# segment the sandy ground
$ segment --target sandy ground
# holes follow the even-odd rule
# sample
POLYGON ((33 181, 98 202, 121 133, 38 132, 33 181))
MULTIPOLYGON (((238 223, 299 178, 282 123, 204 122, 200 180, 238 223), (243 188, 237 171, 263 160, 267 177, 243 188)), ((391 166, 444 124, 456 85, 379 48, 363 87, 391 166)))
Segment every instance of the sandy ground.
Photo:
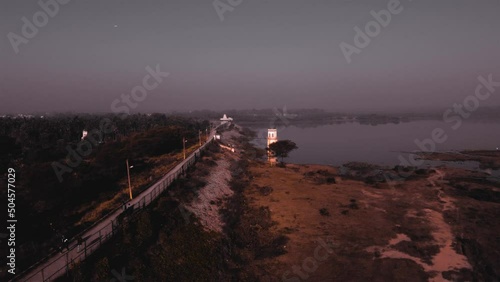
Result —
MULTIPOLYGON (((286 234, 290 239, 286 246, 287 254, 260 262, 256 262, 256 266, 267 270, 266 280, 271 281, 385 281, 472 281, 473 264, 456 242, 457 236, 469 236, 462 233, 466 225, 471 231, 469 239, 480 242, 483 236, 494 241, 495 237, 465 217, 455 220, 454 215, 459 213, 457 204, 462 210, 474 205, 475 210, 479 205, 498 211, 498 203, 478 203, 474 199, 457 197, 455 189, 448 184, 449 174, 464 175, 463 171, 444 168, 428 175, 406 181, 396 187, 390 187, 386 184, 370 185, 358 180, 344 179, 338 175, 336 168, 327 166, 288 164, 286 168, 272 167, 264 163, 255 163, 251 169, 254 178, 246 195, 255 207, 268 206, 272 213, 272 220, 276 222, 275 229, 286 234), (333 250, 326 260, 315 258, 322 239, 333 250), (272 193, 264 195, 260 190, 272 187, 272 193), (328 183, 325 179, 333 176, 337 183, 328 183)), ((479 244, 487 253, 489 247, 479 244)), ((496 221, 493 230, 499 227, 496 221)))
MULTIPOLYGON (((472 268, 467 259, 464 255, 458 253, 452 247, 454 237, 452 233, 451 228, 445 221, 442 213, 436 211, 431 209, 424 209, 427 219, 433 228, 432 235, 435 242, 440 248, 438 253, 432 257, 432 263, 429 264, 424 262, 419 258, 394 249, 393 247, 403 241, 411 242, 411 239, 405 234, 397 234, 396 238, 389 241, 388 245, 381 247, 374 246, 367 248, 367 252, 373 252, 378 249, 382 258, 404 259, 408 259, 413 261, 422 267, 426 272, 435 276, 429 281, 449 281, 442 276, 443 272, 454 270, 467 269, 471 270, 472 268)), ((439 190, 438 197, 442 205, 442 211, 454 210, 455 208, 450 197, 445 196, 443 192, 439 190)), ((444 178, 445 173, 438 169, 435 174, 432 175, 427 179, 433 187, 440 187, 437 183, 444 178)), ((406 216, 413 216, 411 213, 406 216)))
MULTIPOLYGON (((257 161, 250 164, 252 179, 244 194, 252 208, 269 207, 273 224, 273 232, 286 235, 289 239, 284 247, 288 253, 273 258, 257 259, 251 262, 250 268, 261 274, 261 281, 472 281, 493 281, 500 276, 494 270, 498 265, 494 260, 499 258, 498 240, 500 205, 494 193, 499 191, 494 184, 475 182, 482 175, 462 169, 444 167, 406 180, 395 186, 384 183, 366 183, 363 178, 341 177, 337 168, 329 166, 288 164, 285 168, 257 161)), ((217 162, 217 167, 207 179, 207 184, 188 208, 195 213, 206 228, 221 233, 223 225, 220 216, 220 208, 232 194, 228 182, 231 176, 230 163, 238 157, 238 143, 233 140, 239 133, 235 130, 224 132, 221 142, 235 146, 236 152, 224 150, 217 162)))
MULTIPOLYGON (((206 179, 207 184, 199 190, 197 197, 188 205, 186 207, 189 211, 195 214, 205 228, 222 234, 223 222, 220 215, 220 211, 224 206, 225 200, 233 195, 233 192, 230 187, 229 183, 231 176, 230 166, 231 162, 237 159, 238 154, 228 151, 218 154, 220 158, 216 161, 217 167, 211 170, 210 174, 206 179)), ((222 132, 222 139, 226 143, 231 141, 233 137, 237 137, 239 134, 235 130, 222 132)))
POLYGON ((223 202, 226 198, 231 196, 233 193, 228 184, 228 182, 231 176, 229 169, 229 160, 224 156, 217 161, 217 168, 212 170, 212 173, 206 178, 207 185, 200 189, 198 196, 186 207, 189 211, 195 214, 205 228, 218 232, 222 232, 223 223, 220 217, 219 210, 222 205, 218 205, 218 203, 223 202))

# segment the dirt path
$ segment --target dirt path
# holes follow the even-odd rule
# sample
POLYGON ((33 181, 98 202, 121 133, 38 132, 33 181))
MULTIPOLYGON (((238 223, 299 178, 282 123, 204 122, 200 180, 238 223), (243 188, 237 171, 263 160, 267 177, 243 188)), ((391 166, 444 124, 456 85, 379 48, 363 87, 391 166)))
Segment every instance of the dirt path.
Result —
POLYGON ((207 184, 200 190, 198 196, 186 208, 197 216, 204 227, 215 232, 222 232, 223 223, 220 217, 219 209, 226 198, 231 196, 233 192, 230 188, 228 182, 230 180, 231 176, 229 168, 230 162, 227 157, 223 155, 217 162, 217 166, 212 171, 207 180, 207 184))
MULTIPOLYGON (((237 154, 227 150, 223 150, 220 155, 220 159, 216 161, 217 165, 206 179, 207 184, 202 188, 199 191, 198 195, 186 208, 197 216, 201 223, 206 229, 221 233, 222 233, 223 223, 220 214, 221 207, 224 207, 225 200, 233 195, 233 192, 230 187, 229 183, 231 176, 230 166, 231 162, 237 158, 237 154)), ((222 139, 226 142, 233 143, 232 139, 236 137, 240 134, 235 130, 222 132, 222 139)))

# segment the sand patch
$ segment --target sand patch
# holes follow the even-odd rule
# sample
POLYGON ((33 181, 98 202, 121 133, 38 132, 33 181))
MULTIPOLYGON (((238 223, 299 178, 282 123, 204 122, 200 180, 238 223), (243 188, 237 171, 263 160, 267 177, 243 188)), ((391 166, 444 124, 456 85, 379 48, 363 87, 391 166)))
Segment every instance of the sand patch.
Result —
POLYGON ((231 196, 233 192, 230 188, 228 182, 231 177, 229 166, 229 160, 224 156, 216 162, 217 166, 212 170, 210 175, 206 179, 207 183, 204 187, 200 189, 197 196, 186 208, 191 212, 196 215, 204 227, 210 230, 218 232, 222 232, 223 222, 220 216, 220 210, 223 205, 225 199, 231 196))
MULTIPOLYGON (((439 247, 439 252, 432 257, 430 264, 425 262, 421 259, 395 249, 395 247, 398 243, 411 240, 406 234, 397 234, 396 238, 390 239, 387 246, 372 246, 365 249, 368 253, 373 253, 376 257, 398 259, 406 259, 411 260, 419 265, 428 273, 433 277, 428 281, 450 281, 443 277, 443 273, 452 270, 457 271, 461 269, 473 269, 465 256, 456 252, 453 248, 454 237, 450 225, 445 222, 442 212, 455 209, 454 204, 450 197, 446 196, 443 191, 439 191, 438 194, 439 201, 442 206, 440 212, 430 209, 423 209, 424 216, 431 226, 433 240, 439 247)), ((445 174, 441 171, 437 170, 435 174, 427 179, 434 187, 440 188, 439 184, 443 181, 445 174)), ((411 208, 406 215, 407 218, 416 218, 421 217, 421 213, 411 208)))

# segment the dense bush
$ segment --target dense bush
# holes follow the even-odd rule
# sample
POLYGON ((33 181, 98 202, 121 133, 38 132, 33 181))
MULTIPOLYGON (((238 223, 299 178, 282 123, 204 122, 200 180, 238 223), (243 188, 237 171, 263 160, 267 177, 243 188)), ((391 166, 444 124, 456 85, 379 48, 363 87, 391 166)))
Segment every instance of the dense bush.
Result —
MULTIPOLYGON (((17 186, 22 188, 17 191, 17 197, 23 201, 17 201, 17 216, 27 223, 19 226, 16 244, 20 246, 17 255, 17 267, 23 269, 49 253, 51 249, 57 247, 58 241, 53 230, 49 227, 49 223, 53 223, 54 229, 69 238, 87 226, 75 226, 84 213, 91 212, 94 207, 104 200, 112 198, 124 188, 117 185, 118 180, 126 178, 125 159, 129 158, 133 162, 136 173, 152 169, 152 165, 147 162, 148 158, 170 153, 181 153, 183 136, 188 140, 187 146, 198 144, 198 131, 206 129, 209 125, 208 121, 201 122, 190 119, 160 114, 146 115, 142 114, 132 115, 123 119, 115 115, 57 115, 40 118, 0 118, 0 169, 5 172, 7 167, 15 167, 17 174, 17 186), (75 151, 80 143, 83 130, 101 129, 103 120, 109 120, 111 131, 103 132, 100 138, 97 134, 90 137, 91 151, 89 155, 82 157, 80 163, 74 167, 69 166, 68 160, 75 160, 75 156, 68 156, 68 148, 75 151), (62 183, 58 178, 53 167, 56 162, 70 170, 62 175, 62 183)), ((7 197, 3 189, 0 196, 7 197)), ((2 252, 7 245, 1 245, 2 252)), ((103 213, 110 210, 104 208, 103 213)))

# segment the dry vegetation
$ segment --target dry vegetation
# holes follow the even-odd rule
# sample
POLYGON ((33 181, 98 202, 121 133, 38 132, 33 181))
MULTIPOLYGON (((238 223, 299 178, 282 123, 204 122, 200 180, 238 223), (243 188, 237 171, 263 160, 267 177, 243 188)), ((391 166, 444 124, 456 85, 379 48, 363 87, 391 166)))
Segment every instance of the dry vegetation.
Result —
MULTIPOLYGON (((0 120, 0 142, 2 146, 0 153, 0 167, 14 167, 19 176, 16 183, 20 188, 16 197, 23 200, 17 202, 17 217, 25 219, 25 224, 18 225, 16 243, 16 266, 19 272, 61 248, 62 237, 71 238, 93 224, 97 219, 119 207, 129 199, 125 159, 129 159, 134 167, 131 171, 133 194, 137 195, 164 174, 182 158, 182 137, 188 138, 187 145, 191 151, 198 147, 198 130, 205 129, 209 125, 208 121, 198 121, 159 114, 146 115, 136 114, 123 119, 115 115, 59 115, 42 118, 19 119, 5 118, 0 120), (88 141, 81 141, 82 130, 90 130, 95 133, 87 137, 88 141), (112 128, 104 132, 100 125, 104 120, 108 120, 112 128), (60 167, 56 171, 62 174, 57 174, 52 167, 60 167)), ((0 183, 6 181, 5 175, 0 176, 0 183)), ((6 198, 6 190, 2 190, 0 196, 6 198)), ((0 251, 6 251, 7 245, 1 245, 0 251)), ((0 274, 0 278, 5 276, 5 271, 0 274)), ((3 263, 2 270, 7 266, 3 263)), ((6 262, 5 256, 1 261, 6 262)))
POLYGON ((438 171, 428 170, 393 187, 385 183, 368 184, 361 176, 378 167, 352 165, 361 170, 360 174, 355 173, 346 178, 339 176, 337 168, 325 166, 288 164, 285 168, 271 167, 264 163, 253 162, 250 171, 254 177, 245 194, 252 206, 269 208, 272 220, 277 223, 272 229, 287 235, 289 241, 285 246, 287 253, 275 259, 270 259, 254 264, 266 269, 267 275, 262 279, 300 281, 307 278, 313 281, 451 281, 494 281, 500 278, 498 232, 500 228, 499 190, 497 184, 486 181, 466 180, 471 174, 477 178, 477 173, 464 170, 447 168, 438 171), (313 258, 318 238, 331 243, 333 252, 324 263, 317 261, 317 269, 308 273, 305 269, 314 269, 314 264, 303 264, 309 256, 313 258), (293 266, 300 267, 295 272, 293 266))
POLYGON ((460 162, 467 161, 476 161, 480 163, 481 168, 486 169, 500 169, 500 150, 493 151, 477 150, 468 150, 457 153, 458 152, 447 152, 422 153, 418 154, 424 159, 431 160, 451 161, 455 162, 460 161, 460 162))
POLYGON ((422 169, 404 181, 392 186, 376 177, 384 168, 354 162, 345 166, 348 171, 340 173, 339 168, 319 165, 302 165, 270 166, 261 160, 262 152, 249 145, 250 132, 235 128, 222 134, 237 147, 236 154, 215 147, 192 170, 149 208, 127 220, 118 236, 82 265, 75 267, 72 273, 74 279, 92 272, 92 278, 110 279, 110 269, 120 269, 125 266, 137 281, 401 281, 498 281, 500 274, 498 230, 500 232, 500 190, 497 182, 491 182, 483 174, 456 168, 422 169), (195 211, 186 218, 185 207, 197 208, 192 204, 205 192, 212 192, 221 196, 200 206, 202 212, 195 211), (229 184, 233 194, 223 193, 229 184), (221 218, 224 223, 221 230, 217 223, 221 218), (220 217, 214 220, 215 211, 220 212, 220 217))
MULTIPOLYGON (((122 206, 124 202, 128 201, 129 199, 128 181, 126 175, 117 182, 118 186, 123 187, 122 191, 115 193, 102 193, 100 198, 79 208, 80 209, 76 212, 81 215, 81 219, 75 224, 76 226, 81 225, 85 226, 97 221, 99 219, 108 213, 122 206)), ((145 165, 152 169, 148 170, 143 170, 137 173, 131 170, 131 185, 133 195, 138 195, 149 187, 178 164, 181 160, 182 162, 183 152, 167 154, 150 158, 145 161, 145 165)), ((186 148, 186 154, 189 154, 197 149, 197 145, 186 148)))

